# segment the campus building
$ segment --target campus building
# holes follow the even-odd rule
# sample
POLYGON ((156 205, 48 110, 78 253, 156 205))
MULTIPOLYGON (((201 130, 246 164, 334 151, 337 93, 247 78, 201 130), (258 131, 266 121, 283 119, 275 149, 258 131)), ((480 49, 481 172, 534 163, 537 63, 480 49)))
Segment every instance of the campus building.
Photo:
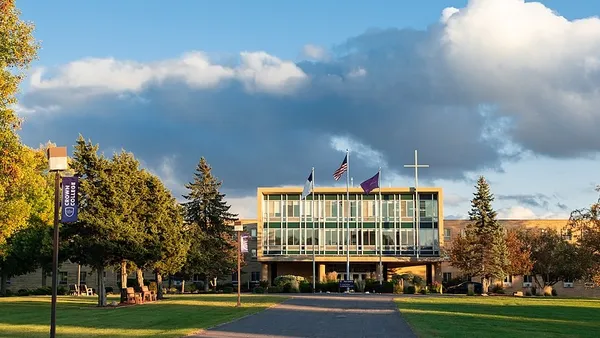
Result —
MULTIPOLYGON (((300 275, 311 281, 313 274, 313 252, 315 264, 315 276, 317 281, 323 281, 328 273, 337 272, 337 279, 391 279, 393 275, 411 272, 421 276, 429 283, 446 281, 465 277, 461 271, 452 266, 443 255, 443 247, 464 231, 469 220, 443 220, 443 192, 441 188, 420 187, 418 191, 418 203, 414 188, 381 188, 381 194, 376 190, 366 195, 361 188, 349 188, 350 205, 347 201, 346 188, 335 188, 319 187, 311 194, 302 200, 302 188, 296 187, 282 188, 257 188, 257 219, 241 219, 248 242, 248 251, 245 255, 241 278, 243 289, 250 290, 262 280, 273 281, 275 277, 283 275, 300 275), (345 276, 349 248, 350 276, 345 276), (347 223, 348 205, 350 217, 347 223)), ((97 277, 91 268, 67 262, 62 263, 59 270, 59 285, 66 286, 79 282, 96 289, 97 277)), ((568 220, 499 220, 504 228, 546 229, 551 228, 560 232, 565 240, 575 240, 567 226, 568 220)), ((586 281, 560 281, 553 288, 562 296, 600 297, 600 287, 586 281)), ((33 273, 11 278, 6 286, 11 290, 39 288, 45 279, 50 286, 51 278, 43 278, 39 270, 33 273)), ((506 293, 528 290, 533 284, 532 276, 508 276, 502 281, 496 281, 504 286, 506 293)), ((118 290, 119 272, 107 269, 105 273, 105 285, 118 290)), ((237 284, 236 273, 219 282, 237 284)), ((193 282, 201 282, 199 275, 185 283, 187 291, 193 282)), ((155 277, 149 271, 144 274, 146 279, 152 281, 155 277)), ((480 281, 475 276, 472 281, 480 281)), ((180 281, 170 281, 177 285, 180 281)))
POLYGON ((302 188, 257 188, 257 247, 256 258, 261 264, 261 279, 272 281, 276 276, 292 274, 312 279, 313 271, 313 252, 316 264, 315 277, 321 282, 329 272, 336 272, 338 280, 377 278, 387 279, 394 274, 421 267, 428 282, 442 279, 440 248, 443 244, 444 223, 443 218, 443 196, 441 188, 419 188, 417 197, 413 188, 383 188, 367 194, 360 188, 349 188, 349 206, 346 188, 315 188, 315 192, 302 199, 302 188), (346 275, 349 254, 350 276, 346 275))

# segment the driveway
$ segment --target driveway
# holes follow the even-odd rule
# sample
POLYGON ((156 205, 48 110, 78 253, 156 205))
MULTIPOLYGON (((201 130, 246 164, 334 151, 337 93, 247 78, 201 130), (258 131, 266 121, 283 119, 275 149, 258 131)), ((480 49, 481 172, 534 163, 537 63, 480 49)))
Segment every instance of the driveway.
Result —
POLYGON ((391 295, 339 294, 311 294, 309 295, 298 295, 280 304, 259 313, 205 331, 194 337, 235 338, 260 338, 333 337, 416 337, 399 313, 391 295))

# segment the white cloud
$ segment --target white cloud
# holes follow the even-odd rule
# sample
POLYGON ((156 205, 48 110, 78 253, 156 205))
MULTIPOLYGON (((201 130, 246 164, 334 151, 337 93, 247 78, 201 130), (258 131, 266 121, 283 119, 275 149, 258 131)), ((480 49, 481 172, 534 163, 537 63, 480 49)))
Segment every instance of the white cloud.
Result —
POLYGON ((329 54, 325 48, 312 44, 307 44, 303 47, 302 51, 303 57, 317 61, 325 61, 329 59, 329 54))
POLYGON ((257 206, 256 200, 256 196, 248 196, 246 197, 238 197, 226 198, 227 202, 231 207, 230 211, 235 214, 238 214, 238 218, 243 219, 251 219, 256 218, 257 206))
POLYGON ((528 208, 520 206, 515 206, 507 208, 498 209, 498 219, 533 219, 538 218, 534 211, 528 208))
POLYGON ((361 67, 358 68, 351 71, 347 74, 347 77, 352 78, 358 78, 363 77, 367 75, 367 71, 363 68, 359 68, 361 67))
POLYGON ((47 76, 47 70, 43 68, 36 69, 31 76, 30 83, 30 91, 36 91, 54 89, 66 90, 71 89, 85 90, 87 95, 130 92, 138 93, 151 84, 159 84, 171 80, 182 81, 192 88, 213 88, 228 80, 237 80, 243 82, 247 90, 274 93, 284 93, 295 89, 299 82, 307 79, 307 75, 291 61, 283 61, 264 52, 244 52, 240 54, 241 64, 234 68, 212 63, 204 53, 198 52, 191 52, 185 54, 180 58, 145 64, 133 61, 125 61, 112 58, 88 58, 72 62, 59 68, 54 75, 47 76))

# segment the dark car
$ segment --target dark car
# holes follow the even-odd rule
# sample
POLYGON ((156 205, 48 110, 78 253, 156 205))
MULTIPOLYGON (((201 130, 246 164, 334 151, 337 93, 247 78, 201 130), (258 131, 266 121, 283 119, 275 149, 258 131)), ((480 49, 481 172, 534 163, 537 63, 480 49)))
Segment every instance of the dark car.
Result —
POLYGON ((446 289, 446 293, 455 294, 467 294, 468 292, 468 286, 469 284, 473 284, 474 292, 476 294, 482 294, 483 292, 483 287, 482 283, 475 282, 471 282, 467 281, 457 285, 449 287, 446 289))

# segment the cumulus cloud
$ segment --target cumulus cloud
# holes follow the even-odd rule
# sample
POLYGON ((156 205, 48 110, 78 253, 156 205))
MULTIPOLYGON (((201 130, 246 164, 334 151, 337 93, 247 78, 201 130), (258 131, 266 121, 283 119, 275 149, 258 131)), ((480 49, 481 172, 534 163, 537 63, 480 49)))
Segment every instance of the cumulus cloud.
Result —
POLYGON ((317 61, 326 61, 328 60, 330 56, 328 51, 323 47, 312 44, 306 44, 302 49, 302 57, 312 60, 317 61))
POLYGON ((373 168, 381 165, 389 175, 410 175, 401 166, 412 161, 414 148, 419 150, 420 162, 430 164, 422 179, 462 179, 468 173, 500 167, 523 151, 558 157, 576 156, 600 150, 600 139, 596 136, 600 121, 596 108, 600 102, 600 21, 596 18, 569 21, 540 4, 514 0, 471 0, 465 8, 446 8, 440 15, 440 20, 425 30, 398 29, 372 30, 333 46, 330 53, 317 46, 303 48, 312 61, 295 63, 261 51, 240 53, 237 64, 223 64, 210 59, 204 52, 191 52, 172 59, 148 63, 126 60, 90 58, 77 60, 56 69, 40 69, 32 74, 29 89, 23 96, 21 110, 27 118, 22 135, 25 141, 34 145, 49 138, 60 144, 73 144, 79 132, 108 148, 126 148, 147 161, 150 167, 160 167, 165 157, 174 159, 172 176, 189 177, 200 156, 205 156, 233 196, 250 196, 257 186, 300 184, 314 165, 323 185, 332 183, 331 174, 341 160, 340 144, 345 143, 352 150, 352 174, 356 181, 371 176, 373 168))

